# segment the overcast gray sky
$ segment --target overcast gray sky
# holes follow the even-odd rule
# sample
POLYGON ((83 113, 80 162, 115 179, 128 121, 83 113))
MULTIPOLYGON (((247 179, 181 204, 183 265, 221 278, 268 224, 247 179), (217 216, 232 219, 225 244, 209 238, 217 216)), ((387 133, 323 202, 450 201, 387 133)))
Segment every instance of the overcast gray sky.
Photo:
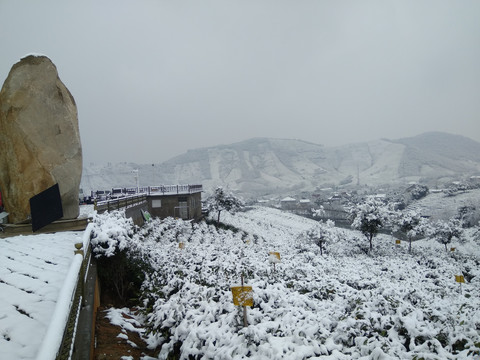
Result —
POLYGON ((36 1, 0 0, 0 83, 5 80, 12 65, 29 52, 45 54, 56 64, 60 77, 76 99, 85 162, 130 161, 143 163, 160 162, 194 148, 233 143, 255 137, 267 137, 299 139, 329 146, 385 138, 393 139, 416 135, 426 131, 442 131, 467 136, 480 142, 480 1, 409 0, 403 1, 373 0, 369 1, 307 0, 170 0, 128 0, 36 1))

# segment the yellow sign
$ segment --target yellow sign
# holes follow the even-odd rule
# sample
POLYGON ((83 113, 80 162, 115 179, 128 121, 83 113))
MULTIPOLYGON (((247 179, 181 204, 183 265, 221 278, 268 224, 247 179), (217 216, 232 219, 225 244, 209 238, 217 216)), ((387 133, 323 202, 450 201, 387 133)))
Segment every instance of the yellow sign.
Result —
POLYGON ((185 243, 183 242, 179 242, 179 247, 180 249, 184 249, 185 247, 185 243))
POLYGON ((269 255, 271 255, 275 256, 278 260, 279 262, 280 260, 280 253, 278 252, 269 252, 269 255))
POLYGON ((395 242, 396 246, 397 245, 401 244, 401 240, 398 240, 398 238, 395 242))
POLYGON ((459 283, 465 283, 464 276, 462 275, 455 275, 455 281, 459 283))
POLYGON ((247 286, 246 285, 242 286, 235 286, 231 287, 232 294, 233 296, 233 301, 234 305, 239 306, 253 306, 253 291, 251 286, 247 286))
POLYGON ((456 248, 455 247, 451 247, 450 251, 452 251, 452 252, 456 250, 456 248))

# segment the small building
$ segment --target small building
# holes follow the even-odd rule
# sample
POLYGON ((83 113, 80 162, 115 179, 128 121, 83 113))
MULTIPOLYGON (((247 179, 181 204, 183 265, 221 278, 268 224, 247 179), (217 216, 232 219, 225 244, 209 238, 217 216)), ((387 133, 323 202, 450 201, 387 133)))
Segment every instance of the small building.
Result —
POLYGON ((95 203, 95 210, 100 213, 121 209, 125 209, 126 216, 132 218, 136 225, 142 225, 144 221, 144 211, 148 211, 152 217, 157 217, 161 219, 169 217, 180 218, 186 220, 202 218, 202 204, 201 199, 202 185, 163 185, 161 186, 143 188, 141 193, 130 196, 98 202, 95 203))
POLYGON ((301 209, 310 210, 312 208, 312 204, 310 200, 308 199, 300 199, 299 204, 301 209))
POLYGON ((281 205, 281 208, 285 210, 295 210, 297 206, 297 200, 291 197, 286 197, 280 201, 281 205))
POLYGON ((202 206, 201 199, 202 185, 169 185, 171 186, 151 187, 147 196, 148 210, 153 217, 158 217, 162 219, 168 217, 172 217, 184 219, 199 219, 202 215, 202 206))
POLYGON ((259 199, 256 201, 257 205, 262 206, 269 206, 269 200, 263 199, 259 199))
POLYGON ((471 176, 469 179, 469 181, 473 184, 478 185, 476 184, 480 184, 480 176, 471 176))

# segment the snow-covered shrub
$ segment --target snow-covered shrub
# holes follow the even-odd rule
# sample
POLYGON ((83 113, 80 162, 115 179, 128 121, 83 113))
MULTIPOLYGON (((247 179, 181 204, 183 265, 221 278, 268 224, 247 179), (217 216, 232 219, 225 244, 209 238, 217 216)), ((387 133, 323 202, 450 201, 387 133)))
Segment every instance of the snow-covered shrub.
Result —
POLYGON ((127 248, 129 240, 131 239, 134 233, 134 228, 133 219, 125 217, 125 211, 118 211, 108 212, 101 214, 95 213, 93 220, 93 227, 91 240, 92 251, 98 259, 100 256, 110 257, 119 251, 122 251, 127 248))
POLYGON ((95 214, 93 221, 93 228, 91 240, 92 251, 97 260, 99 278, 101 282, 104 293, 111 297, 113 302, 122 306, 136 300, 139 296, 138 291, 144 279, 144 274, 148 267, 148 263, 139 255, 137 243, 140 236, 137 232, 137 228, 133 223, 132 218, 125 218, 125 211, 114 211, 110 213, 95 214))
POLYGON ((445 250, 447 251, 447 245, 451 243, 454 238, 461 240, 461 236, 463 231, 459 219, 451 219, 448 221, 438 220, 429 227, 428 233, 429 237, 437 241, 445 246, 445 250))
POLYGON ((429 194, 429 189, 426 185, 416 184, 411 187, 408 190, 412 199, 414 200, 418 200, 424 197, 429 194))
POLYGON ((461 193, 465 193, 473 187, 469 183, 460 181, 456 181, 456 182, 451 183, 447 188, 443 190, 443 193, 447 196, 455 196, 461 193))
POLYGON ((458 213, 457 217, 460 222, 461 222, 462 226, 462 227, 467 228, 474 226, 479 222, 480 218, 480 212, 478 208, 479 204, 475 204, 472 203, 464 205, 461 206, 457 209, 458 213))
POLYGON ((323 205, 318 205, 316 209, 314 208, 311 209, 312 215, 314 217, 320 217, 318 218, 325 216, 326 213, 323 205))
POLYGON ((320 250, 320 254, 323 255, 323 250, 326 244, 329 242, 335 241, 337 236, 337 232, 335 228, 335 223, 328 219, 325 223, 319 222, 314 226, 303 233, 302 236, 308 241, 313 243, 318 246, 320 250))
MULTIPOLYGON (((196 351, 200 354, 208 350, 203 343, 190 342, 196 338, 190 339, 188 331, 184 333, 182 325, 194 321, 197 327, 212 325, 222 320, 225 306, 231 314, 228 318, 227 334, 235 330, 239 324, 231 300, 230 285, 240 282, 241 275, 244 274, 247 283, 258 270, 253 267, 251 257, 265 257, 269 254, 256 254, 246 249, 245 233, 219 229, 205 223, 192 224, 178 220, 177 225, 165 231, 160 243, 144 243, 144 251, 149 253, 153 271, 143 284, 144 306, 151 309, 148 315, 149 328, 157 337, 157 341, 166 341, 162 348, 162 353, 167 354, 173 352, 178 341, 191 346, 191 351, 196 351), (184 248, 180 249, 175 239, 178 233, 189 234, 184 248), (197 319, 198 314, 203 315, 197 319)), ((224 342, 223 336, 228 336, 222 332, 208 335, 213 337, 211 341, 224 342)), ((265 258, 263 272, 267 272, 268 264, 265 258)), ((201 328, 197 329, 196 335, 201 334, 201 328)))
MULTIPOLYGON (((142 300, 150 331, 149 345, 160 347, 159 359, 166 359, 173 354, 182 359, 197 358, 232 359, 236 358, 283 359, 301 360, 311 358, 346 359, 467 359, 480 351, 480 319, 478 315, 480 304, 480 277, 478 243, 469 240, 454 257, 429 241, 420 240, 415 244, 419 251, 412 255, 392 243, 390 235, 379 234, 375 257, 359 252, 352 244, 361 234, 357 231, 335 229, 338 238, 328 248, 329 257, 316 256, 313 245, 298 246, 299 235, 311 228, 317 222, 275 209, 255 208, 250 211, 224 215, 223 222, 238 230, 234 232, 203 223, 193 223, 170 219, 158 221, 154 227, 138 231, 129 244, 151 267, 142 285, 142 300), (242 308, 233 305, 230 286, 239 283, 242 272, 245 277, 245 283, 252 286, 254 306, 247 309, 248 327, 242 325, 242 308), (278 251, 282 256, 274 271, 268 261, 269 251, 278 251), (453 276, 460 272, 468 275, 461 294, 453 276), (179 249, 178 238, 186 239, 185 248, 179 249)), ((471 239, 475 229, 467 229, 471 239)))

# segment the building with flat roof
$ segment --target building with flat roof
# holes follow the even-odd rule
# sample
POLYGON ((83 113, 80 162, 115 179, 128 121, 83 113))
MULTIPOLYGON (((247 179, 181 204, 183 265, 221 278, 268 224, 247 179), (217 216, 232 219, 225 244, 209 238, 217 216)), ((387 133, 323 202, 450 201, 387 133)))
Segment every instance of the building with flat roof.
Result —
POLYGON ((199 219, 202 215, 202 206, 201 199, 202 185, 172 185, 174 186, 152 188, 147 197, 148 210, 153 217, 165 218, 170 216, 187 220, 190 219, 199 219))

